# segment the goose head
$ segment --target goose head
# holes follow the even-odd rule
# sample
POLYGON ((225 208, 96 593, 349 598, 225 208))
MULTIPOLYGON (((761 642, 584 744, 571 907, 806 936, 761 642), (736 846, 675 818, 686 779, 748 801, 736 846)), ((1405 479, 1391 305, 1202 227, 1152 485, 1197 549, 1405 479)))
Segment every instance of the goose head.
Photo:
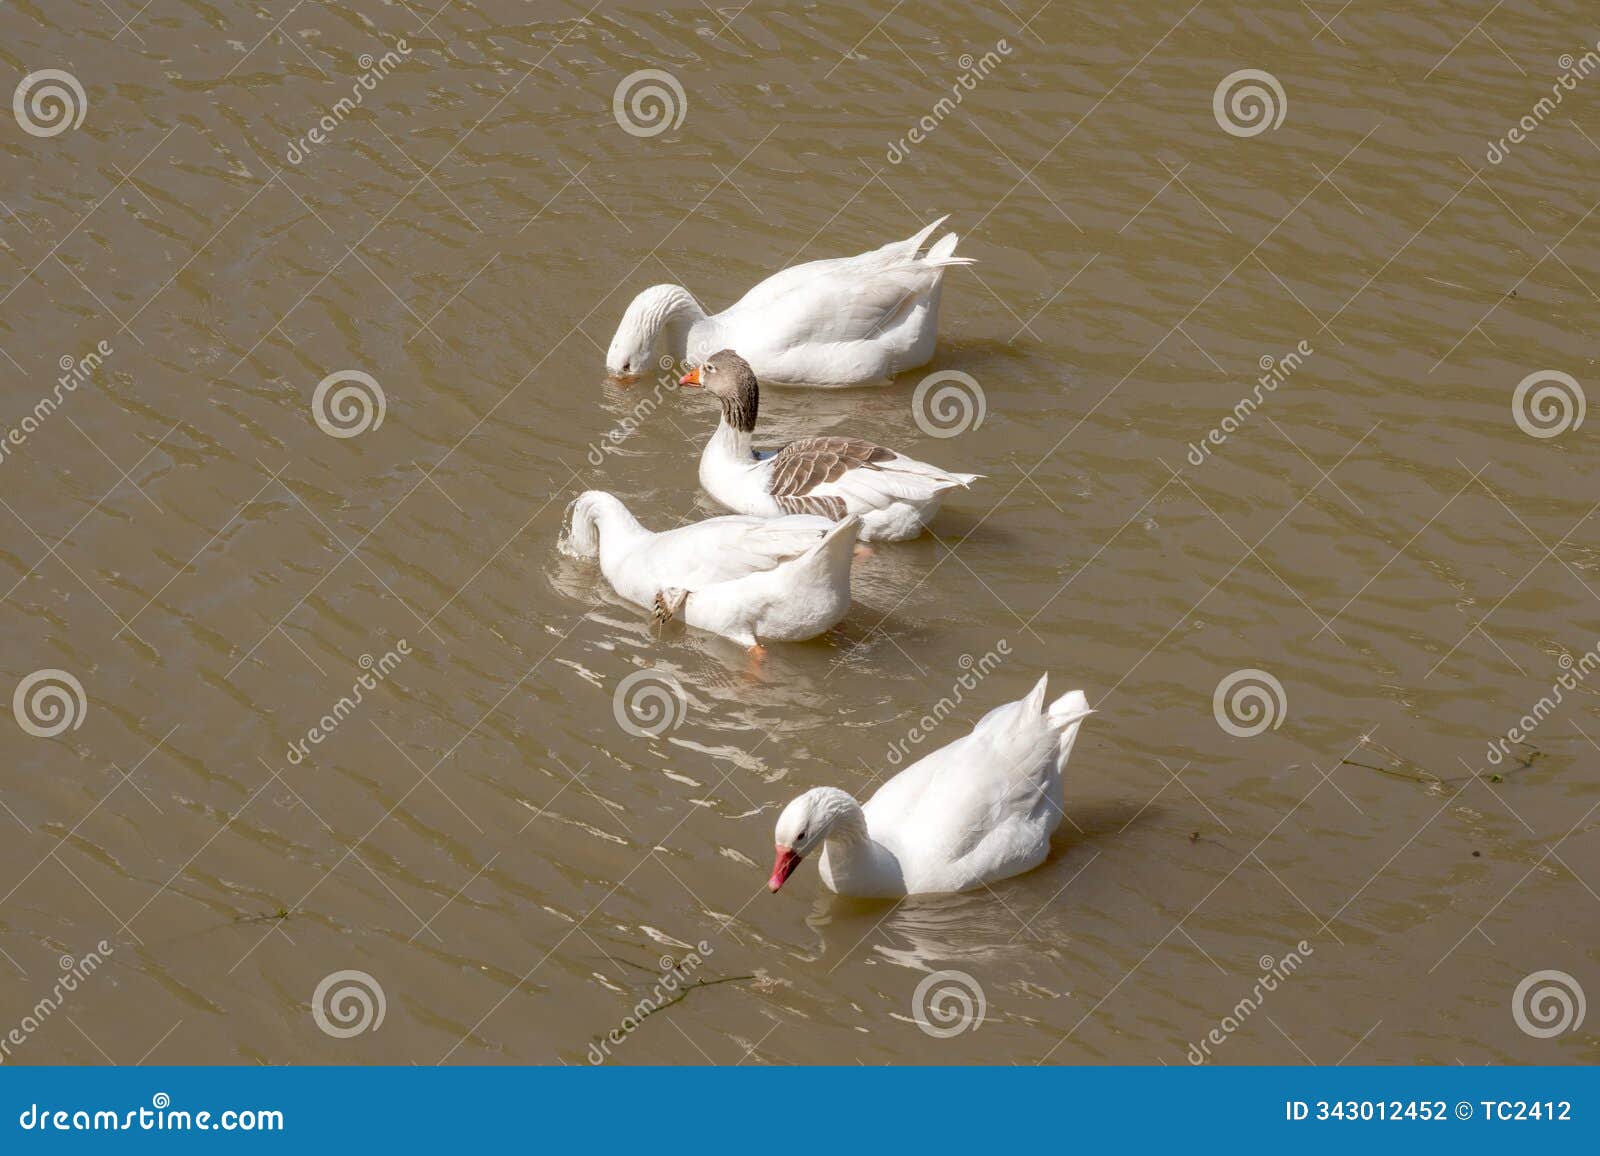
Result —
POLYGON ((748 433, 754 431, 759 405, 759 389, 756 375, 747 361, 731 349, 724 349, 712 355, 679 379, 680 386, 701 387, 718 399, 722 406, 724 416, 730 426, 739 431, 748 433))
POLYGON ((859 826, 864 835, 865 826, 860 807, 854 798, 844 791, 827 787, 818 787, 808 791, 791 801, 780 815, 775 828, 775 860, 768 886, 771 892, 777 892, 805 857, 824 844, 831 835, 842 834, 859 826))
POLYGON ((688 328, 696 321, 705 317, 704 312, 689 292, 680 286, 663 283, 640 292, 629 305, 613 337, 606 355, 606 367, 609 377, 622 382, 635 381, 652 371, 657 349, 664 336, 669 347, 666 352, 678 359, 686 354, 688 328))

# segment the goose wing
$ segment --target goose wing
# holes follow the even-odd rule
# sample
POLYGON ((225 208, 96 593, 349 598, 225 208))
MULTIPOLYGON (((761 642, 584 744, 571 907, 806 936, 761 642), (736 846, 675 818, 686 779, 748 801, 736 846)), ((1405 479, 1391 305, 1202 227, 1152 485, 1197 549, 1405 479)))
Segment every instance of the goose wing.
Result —
POLYGON ((816 514, 836 520, 846 515, 845 498, 838 494, 817 494, 818 487, 837 482, 853 470, 876 469, 899 457, 894 451, 861 439, 843 436, 821 436, 801 439, 786 446, 771 459, 769 490, 781 508, 792 513, 816 514))
POLYGON ((969 262, 953 255, 956 239, 950 233, 919 257, 924 242, 943 221, 942 217, 912 236, 854 256, 814 261, 786 269, 761 282, 715 319, 725 332, 736 332, 748 345, 746 330, 775 352, 798 345, 843 343, 871 340, 892 329, 899 320, 913 311, 939 284, 945 267, 969 262))
POLYGON ((1055 767, 1056 733, 1043 719, 1043 680, 1032 694, 989 711, 968 734, 929 754, 883 785, 865 807, 875 835, 927 863, 957 863, 1014 819, 1034 817, 1054 808, 1051 789, 1055 767))
POLYGON ((772 307, 776 303, 821 282, 829 282, 835 278, 866 278, 877 272, 914 262, 924 242, 947 218, 941 217, 909 238, 888 243, 878 248, 848 257, 820 259, 789 267, 767 278, 753 287, 726 311, 772 307))
POLYGON ((841 436, 804 438, 785 447, 771 459, 769 491, 784 511, 811 513, 837 519, 849 512, 883 509, 897 502, 924 503, 952 487, 969 485, 977 475, 951 473, 863 439, 841 436))
POLYGON ((770 570, 787 561, 798 558, 820 542, 833 527, 828 519, 812 516, 790 516, 771 519, 734 515, 714 518, 659 534, 650 544, 648 565, 663 585, 692 590, 770 570))

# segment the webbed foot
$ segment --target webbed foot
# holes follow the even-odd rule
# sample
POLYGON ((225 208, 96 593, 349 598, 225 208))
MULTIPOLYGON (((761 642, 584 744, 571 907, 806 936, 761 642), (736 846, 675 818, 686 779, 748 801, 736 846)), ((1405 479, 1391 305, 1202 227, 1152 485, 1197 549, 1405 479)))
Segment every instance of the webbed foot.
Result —
POLYGON ((678 588, 667 588, 657 593, 654 600, 652 615, 652 623, 658 630, 664 628, 682 613, 688 597, 688 591, 678 588))

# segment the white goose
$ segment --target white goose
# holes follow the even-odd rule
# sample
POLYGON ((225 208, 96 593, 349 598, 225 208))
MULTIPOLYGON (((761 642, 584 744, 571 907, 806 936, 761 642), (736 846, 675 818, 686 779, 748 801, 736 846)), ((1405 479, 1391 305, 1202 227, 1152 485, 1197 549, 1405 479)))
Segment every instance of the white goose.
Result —
POLYGON ((1093 713, 1083 692, 1075 690, 1044 706, 1048 676, 1042 677, 1028 696, 990 711, 969 734, 924 757, 883 785, 864 806, 844 791, 828 787, 814 788, 794 799, 779 816, 775 831, 776 857, 768 888, 776 893, 803 858, 821 847, 818 871, 825 886, 842 895, 877 898, 960 891, 1016 875, 1041 864, 1049 852, 1049 839, 1064 815, 1063 771, 1083 719, 1093 713))
POLYGON ((736 516, 717 517, 656 534, 644 528, 617 497, 599 490, 581 494, 572 505, 571 527, 562 544, 563 551, 579 557, 598 557, 603 575, 621 597, 652 612, 663 623, 677 617, 694 627, 717 633, 759 652, 763 641, 801 641, 817 637, 840 623, 850 606, 850 569, 859 522, 852 518, 836 524, 815 516, 794 516, 768 520, 736 516))
POLYGON ((658 349, 680 361, 698 360, 717 348, 739 348, 766 382, 815 387, 842 387, 884 382, 896 374, 928 363, 936 346, 942 276, 946 267, 973 263, 953 255, 958 236, 948 232, 919 257, 921 246, 946 218, 940 218, 912 237, 852 257, 809 262, 779 272, 752 288, 733 307, 709 316, 687 289, 670 283, 643 290, 629 306, 611 342, 605 361, 609 375, 627 381, 653 371, 658 349))
POLYGON ((721 350, 681 378, 680 385, 702 387, 718 398, 723 409, 720 424, 700 456, 699 479, 706 491, 721 504, 740 513, 766 517, 807 512, 836 520, 858 514, 862 540, 902 541, 918 536, 936 513, 947 490, 967 486, 981 475, 951 473, 860 438, 833 436, 802 438, 775 452, 757 453, 751 445, 759 406, 759 385, 750 364, 732 350, 721 350))

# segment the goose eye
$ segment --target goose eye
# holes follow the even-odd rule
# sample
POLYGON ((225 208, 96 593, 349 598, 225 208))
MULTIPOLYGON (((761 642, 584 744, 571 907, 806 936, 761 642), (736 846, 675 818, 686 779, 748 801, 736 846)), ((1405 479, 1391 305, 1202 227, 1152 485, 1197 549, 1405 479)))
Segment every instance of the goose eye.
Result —
POLYGON ((799 832, 798 841, 803 841, 806 837, 806 831, 799 832))

